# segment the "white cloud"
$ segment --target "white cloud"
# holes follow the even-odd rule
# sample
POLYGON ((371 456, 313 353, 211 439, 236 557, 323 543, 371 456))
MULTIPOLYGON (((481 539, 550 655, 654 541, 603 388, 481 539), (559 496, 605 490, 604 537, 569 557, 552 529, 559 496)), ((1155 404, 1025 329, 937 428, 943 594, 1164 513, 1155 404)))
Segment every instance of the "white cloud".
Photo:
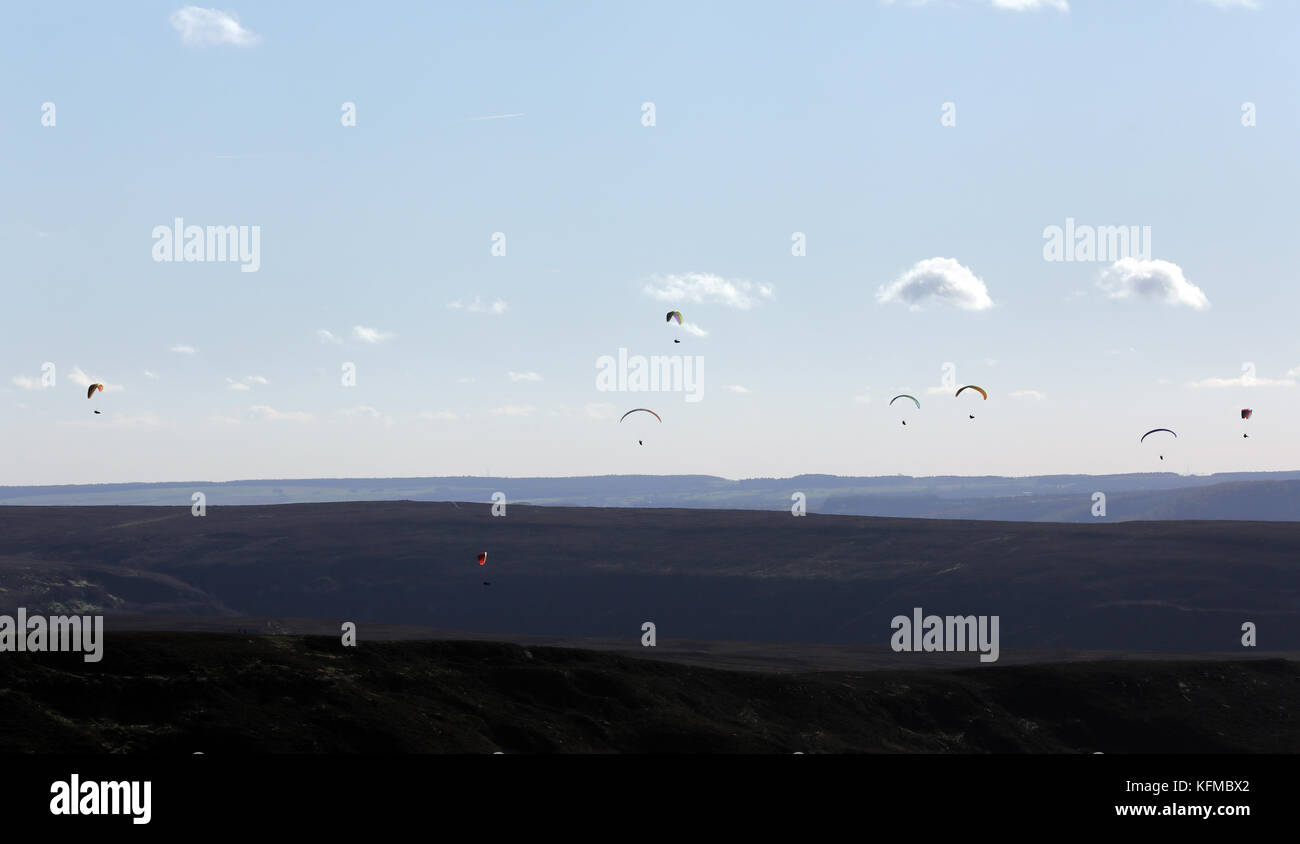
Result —
POLYGON ((337 344, 341 344, 342 340, 331 332, 325 329, 321 329, 317 331, 317 336, 320 340, 322 342, 337 344))
POLYGON ((508 306, 506 301, 496 297, 490 305, 485 305, 480 297, 476 296, 473 300, 467 304, 458 299, 447 304, 448 308, 455 310, 463 310, 470 313, 488 313, 494 315, 499 315, 505 312, 508 306))
POLYGON ((227 376, 226 380, 230 386, 230 389, 239 390, 251 390, 250 384, 269 385, 269 380, 262 376, 256 375, 248 375, 237 381, 227 376))
POLYGON ((22 389, 32 391, 44 389, 44 386, 40 380, 19 375, 12 378, 11 382, 22 389))
POLYGON ((454 412, 448 411, 423 411, 418 414, 418 418, 425 420, 434 421, 454 420, 458 418, 454 412))
POLYGON ((735 393, 750 393, 750 390, 742 385, 724 385, 725 390, 735 393))
POLYGON ((74 366, 67 377, 79 386, 88 387, 93 383, 102 383, 104 388, 104 392, 115 392, 124 390, 123 386, 116 384, 111 384, 106 381, 96 381, 87 376, 79 367, 74 366))
POLYGON ((682 330, 696 337, 706 337, 708 332, 696 324, 688 322, 684 322, 681 326, 682 330))
POLYGON ((539 382, 543 380, 542 376, 534 372, 519 372, 509 371, 507 374, 511 381, 517 383, 522 381, 535 382, 539 382))
POLYGON ((370 406, 362 405, 354 408, 344 409, 340 411, 343 415, 350 416, 368 416, 374 419, 378 419, 382 416, 378 410, 370 406))
POLYGON ((1226 9, 1239 8, 1251 10, 1258 10, 1262 8, 1257 0, 1200 0, 1202 2, 1220 9, 1226 9))
POLYGON ((931 395, 951 393, 955 393, 955 389, 944 385, 940 385, 926 388, 926 393, 931 395))
POLYGON ((1180 267, 1172 262, 1160 260, 1143 260, 1130 257, 1117 261, 1104 271, 1097 284, 1111 299, 1122 300, 1137 297, 1149 299, 1172 305, 1184 305, 1199 310, 1207 309, 1211 303, 1200 288, 1186 280, 1180 267))
POLYGON ((872 396, 865 394, 857 395, 853 397, 854 404, 868 404, 872 402, 872 396))
POLYGON ((923 303, 932 302, 951 305, 964 310, 984 310, 994 306, 985 283, 968 268, 951 258, 935 257, 919 261, 892 283, 879 288, 877 298, 881 303, 902 302, 914 310, 920 310, 923 303))
MULTIPOLYGON (((995 9, 1006 11, 1035 11, 1046 8, 1055 9, 1060 13, 1069 13, 1068 0, 969 0, 969 2, 982 5, 986 4, 995 9)), ((933 0, 901 0, 904 5, 913 6, 921 6, 928 5, 933 0)), ((882 4, 887 6, 898 4, 900 0, 881 0, 882 4)))
POLYGON ((537 410, 532 406, 504 406, 502 407, 494 408, 490 411, 493 415, 518 417, 521 416, 530 416, 537 410))
POLYGON ((1009 396, 1020 398, 1029 398, 1037 400, 1042 400, 1046 398, 1044 393, 1034 390, 1020 390, 1011 392, 1009 396))
POLYGON ((379 343, 390 339, 396 336, 392 333, 358 325, 354 326, 353 333, 356 338, 368 343, 379 343))
POLYGON ((238 418, 219 416, 211 416, 209 420, 218 424, 237 425, 242 423, 238 418))
POLYGON ((176 353, 192 355, 196 353, 196 349, 191 346, 183 344, 178 344, 170 347, 169 351, 176 353))
POLYGON ((158 376, 154 373, 150 371, 146 370, 143 373, 146 377, 152 380, 158 380, 158 376))
POLYGON ((992 6, 998 9, 1010 11, 1034 11, 1045 8, 1051 8, 1061 12, 1069 12, 1069 6, 1067 0, 990 0, 992 6))
POLYGON ((130 416, 119 414, 112 414, 109 420, 112 425, 123 427, 152 427, 161 424, 162 420, 154 414, 150 413, 139 414, 141 415, 130 416))
POLYGON ((308 421, 312 419, 312 413, 294 411, 286 412, 277 410, 268 406, 259 405, 249 407, 249 412, 256 417, 270 421, 308 421))
POLYGON ((614 418, 617 414, 617 410, 614 405, 606 403, 589 403, 584 405, 584 412, 591 418, 598 420, 605 420, 614 418))
POLYGON ((1221 378, 1213 377, 1190 383, 1191 387, 1200 388, 1257 387, 1296 387, 1297 381, 1292 379, 1296 370, 1287 373, 1288 378, 1276 379, 1260 377, 1248 377, 1244 375, 1234 378, 1221 378))
POLYGON ((646 294, 658 300, 675 303, 715 303, 742 310, 748 310, 763 301, 775 298, 772 285, 754 283, 742 280, 730 281, 710 273, 685 273, 653 276, 643 289, 646 294))
POLYGON ((169 20, 174 29, 180 33, 182 43, 193 46, 228 45, 243 47, 253 46, 260 40, 259 36, 241 24, 237 16, 223 11, 188 5, 170 14, 169 20))

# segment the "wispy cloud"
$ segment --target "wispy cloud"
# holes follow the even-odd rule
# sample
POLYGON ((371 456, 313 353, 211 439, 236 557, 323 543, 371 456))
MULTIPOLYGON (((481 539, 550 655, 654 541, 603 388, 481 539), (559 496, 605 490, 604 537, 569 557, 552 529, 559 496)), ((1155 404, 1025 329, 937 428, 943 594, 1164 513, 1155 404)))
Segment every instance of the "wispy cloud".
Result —
POLYGON ((104 388, 104 392, 115 392, 124 390, 124 386, 104 381, 97 381, 88 376, 80 367, 74 366, 68 375, 69 380, 78 385, 84 387, 88 387, 93 383, 101 383, 104 388))
POLYGON ((455 310, 463 310, 469 313, 487 313, 493 315, 499 315, 505 312, 508 306, 506 301, 496 297, 490 305, 485 305, 479 296, 475 296, 473 300, 467 303, 459 299, 448 303, 447 308, 455 310))
POLYGON ((708 331, 694 323, 689 322, 685 322, 681 325, 681 329, 689 334, 698 337, 704 337, 708 336, 708 331))
POLYGON ((1294 370, 1287 373, 1287 377, 1279 379, 1260 377, 1249 377, 1244 375, 1234 378, 1224 378, 1212 377, 1193 382, 1188 385, 1197 388, 1264 387, 1291 387, 1296 386, 1297 382, 1293 377, 1298 373, 1294 370))
POLYGON ((196 353, 196 349, 190 345, 182 344, 177 344, 170 347, 169 351, 176 353, 183 354, 192 355, 196 353))
POLYGON ((382 415, 376 408, 366 405, 362 405, 357 407, 345 409, 339 411, 342 415, 349 416, 366 416, 375 419, 379 419, 382 415))
POLYGON ((250 375, 238 380, 227 377, 226 380, 230 389, 239 390, 251 390, 250 384, 269 385, 269 380, 263 376, 255 375, 250 375))
POLYGON ((419 419, 431 421, 445 421, 454 420, 459 417, 453 411, 423 411, 418 414, 419 419))
POLYGON ((24 390, 35 391, 40 390, 45 388, 40 380, 20 375, 12 377, 11 382, 15 385, 24 390))
POLYGON ((1185 278, 1182 270, 1177 264, 1162 260, 1143 260, 1129 257, 1117 261, 1104 271, 1097 283, 1110 299, 1119 300, 1142 298, 1170 305, 1183 305, 1198 310, 1209 309, 1210 303, 1204 292, 1185 278))
POLYGON ((328 330, 324 329, 319 329, 316 333, 319 340, 324 343, 340 344, 344 341, 338 337, 328 330))
POLYGON ((270 421, 310 421, 313 417, 312 413, 295 411, 280 411, 266 405, 258 405, 249 407, 250 414, 257 418, 270 421))
POLYGON ((504 406, 502 407, 494 408, 490 411, 493 415, 518 417, 529 416, 535 412, 536 408, 532 406, 504 406))
POLYGON ((512 382, 539 382, 543 380, 542 376, 535 372, 518 372, 510 371, 506 374, 512 382))
POLYGON ((707 303, 720 304, 740 310, 749 310, 764 301, 774 299, 774 288, 768 284, 758 284, 744 280, 729 280, 711 273, 684 273, 653 276, 643 287, 644 293, 658 300, 677 304, 686 303, 707 303))
POLYGON ((353 328, 353 334, 355 338, 364 342, 375 344, 391 339, 396 335, 391 332, 387 332, 358 325, 353 328))
POLYGON ((742 385, 724 385, 724 389, 730 392, 737 393, 750 393, 750 390, 742 385))
POLYGON ((617 410, 614 405, 606 403, 588 403, 584 405, 584 411, 588 417, 598 420, 606 420, 615 418, 617 414, 617 410))
POLYGON ((172 26, 180 35, 182 43, 191 46, 209 46, 228 45, 248 48, 258 43, 260 39, 258 35, 241 24, 236 15, 219 10, 188 5, 170 14, 169 20, 172 26))
POLYGON ((143 373, 146 377, 152 380, 158 380, 158 376, 154 373, 146 369, 143 373))
POLYGON ((985 283, 968 268, 951 258, 935 257, 919 261, 893 282, 878 289, 877 298, 880 303, 899 302, 905 304, 912 310, 919 310, 927 303, 945 304, 964 310, 984 310, 994 306, 985 283))
POLYGON ((1010 397, 1021 398, 1028 398, 1036 400, 1044 400, 1047 396, 1043 393, 1036 390, 1018 390, 1010 393, 1010 397))

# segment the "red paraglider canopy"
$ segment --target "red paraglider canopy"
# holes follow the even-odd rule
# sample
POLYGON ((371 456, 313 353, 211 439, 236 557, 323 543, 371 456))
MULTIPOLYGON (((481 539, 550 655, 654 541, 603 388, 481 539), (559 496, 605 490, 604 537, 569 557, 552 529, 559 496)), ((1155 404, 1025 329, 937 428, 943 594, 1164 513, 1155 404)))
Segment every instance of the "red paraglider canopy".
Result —
POLYGON ((487 552, 480 552, 477 557, 477 561, 479 565, 485 565, 487 556, 487 552))
POLYGON ((1248 408, 1241 409, 1241 419, 1248 419, 1252 417, 1253 410, 1248 408))

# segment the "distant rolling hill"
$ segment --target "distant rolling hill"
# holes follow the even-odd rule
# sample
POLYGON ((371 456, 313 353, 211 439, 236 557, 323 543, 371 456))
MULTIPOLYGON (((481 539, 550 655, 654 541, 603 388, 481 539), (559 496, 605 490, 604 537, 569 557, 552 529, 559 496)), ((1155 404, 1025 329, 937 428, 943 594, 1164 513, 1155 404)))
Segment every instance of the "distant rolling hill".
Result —
POLYGON ((1024 477, 846 477, 822 475, 734 480, 702 475, 655 476, 641 475, 552 478, 497 478, 487 477, 304 479, 54 486, 0 487, 0 505, 80 506, 85 505, 127 505, 188 506, 194 493, 202 492, 210 504, 222 506, 393 500, 486 502, 499 491, 509 502, 551 506, 628 507, 789 510, 793 493, 804 493, 809 512, 893 517, 1079 522, 1178 519, 1300 520, 1300 471, 1189 476, 1155 473, 1099 476, 1067 475, 1024 477), (1094 495, 1101 491, 1108 498, 1105 518, 1094 516, 1094 495))
MULTIPOLYGON (((1251 653, 1239 645, 1243 622, 1256 624, 1260 650, 1300 650, 1300 524, 1276 522, 1159 522, 1082 525, 892 519, 753 511, 510 507, 505 517, 493 517, 487 503, 366 502, 252 507, 212 507, 200 518, 185 507, 0 507, 0 586, 4 607, 53 612, 113 612, 346 619, 365 624, 408 624, 469 631, 567 637, 639 638, 642 622, 653 621, 664 638, 888 646, 893 618, 921 607, 926 614, 999 616, 1001 648, 1251 653), (476 565, 479 551, 489 551, 487 566, 476 565)), ((899 660, 916 660, 925 654, 896 654, 899 660)))

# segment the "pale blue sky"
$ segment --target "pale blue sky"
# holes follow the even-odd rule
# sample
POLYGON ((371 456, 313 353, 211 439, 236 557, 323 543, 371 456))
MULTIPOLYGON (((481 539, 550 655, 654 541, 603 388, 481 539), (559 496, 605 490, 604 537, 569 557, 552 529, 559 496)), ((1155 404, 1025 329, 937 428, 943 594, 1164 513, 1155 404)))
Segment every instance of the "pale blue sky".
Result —
POLYGON ((0 302, 0 484, 236 479, 253 477, 702 473, 739 477, 797 474, 1015 474, 1297 469, 1300 465, 1300 346, 1294 326, 1299 304, 1300 9, 1294 3, 1092 0, 1014 12, 987 0, 911 3, 406 4, 223 3, 251 43, 190 45, 172 22, 182 3, 10 5, 0 44, 0 245, 6 258, 0 302), (1170 263, 1209 300, 1205 309, 1138 296, 1114 301, 1097 283, 1110 262, 1050 263, 1043 260, 1043 229, 1064 223, 1151 226, 1152 258, 1170 263), (244 274, 235 263, 155 263, 151 231, 179 216, 192 225, 260 225, 260 271, 244 274), (619 351, 704 356, 704 397, 595 391, 596 359, 619 351), (930 258, 950 258, 982 281, 994 306, 977 311, 930 299, 916 311, 877 292, 930 258), (728 281, 755 301, 660 301, 645 290, 694 273, 728 281), (991 393, 971 421, 950 393, 935 393, 944 363, 991 393), (1136 443, 1142 431, 1166 425, 1181 435, 1163 462, 1136 443), (634 436, 617 415, 639 405, 658 409, 664 424, 634 436), (894 393, 916 393, 924 406, 902 428, 894 393), (709 333, 702 338, 664 326, 670 306, 709 333), (1257 385, 1192 386, 1208 379, 1239 379, 1245 362, 1256 365, 1257 385), (76 369, 115 388, 87 402, 76 369), (43 361, 57 364, 58 387, 38 390, 43 361), (342 362, 357 364, 357 386, 340 386, 342 362), (791 256, 791 233, 807 234, 807 256, 791 256), (357 325, 393 336, 372 344, 356 337, 357 325), (340 125, 342 103, 356 103, 357 126, 340 125), (492 233, 506 233, 507 255, 490 255, 492 233), (1255 103, 1257 126, 1242 126, 1242 103, 1255 103), (956 104, 956 126, 940 125, 943 103, 956 104), (43 102, 55 103, 56 126, 41 126, 43 102), (656 126, 641 125, 644 101, 656 104, 656 126), (1237 409, 1255 407, 1246 441, 1237 409), (449 308, 478 298, 486 312, 449 308))

